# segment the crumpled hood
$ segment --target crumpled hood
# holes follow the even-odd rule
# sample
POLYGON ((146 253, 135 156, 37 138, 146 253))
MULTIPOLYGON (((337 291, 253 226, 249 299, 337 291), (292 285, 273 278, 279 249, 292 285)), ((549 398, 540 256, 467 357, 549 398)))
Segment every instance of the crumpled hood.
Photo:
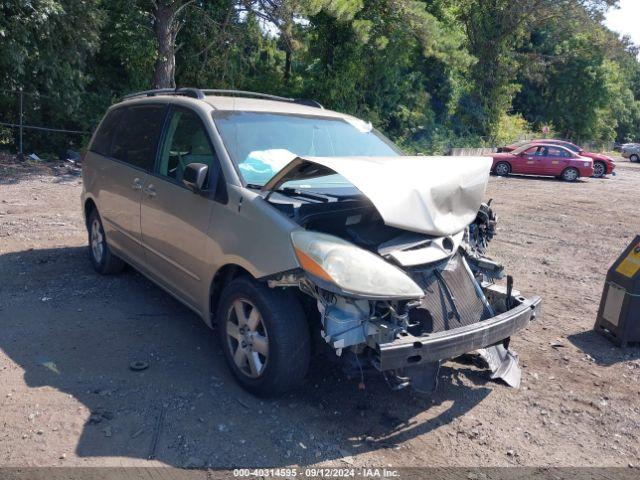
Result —
POLYGON ((262 191, 270 191, 289 181, 317 177, 337 172, 369 198, 382 217, 386 225, 406 230, 439 237, 458 233, 474 220, 484 196, 493 159, 486 157, 449 157, 403 156, 396 157, 296 157, 265 184, 262 191))

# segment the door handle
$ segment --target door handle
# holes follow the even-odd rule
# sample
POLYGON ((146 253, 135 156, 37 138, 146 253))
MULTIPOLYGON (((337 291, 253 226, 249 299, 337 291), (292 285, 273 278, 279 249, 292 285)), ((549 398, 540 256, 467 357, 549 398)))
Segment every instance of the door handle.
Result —
POLYGON ((141 190, 143 187, 143 183, 141 179, 140 178, 136 178, 133 180, 132 189, 135 190, 141 190))
POLYGON ((153 185, 151 184, 149 185, 143 189, 143 192, 149 196, 152 197, 156 196, 156 191, 153 185))

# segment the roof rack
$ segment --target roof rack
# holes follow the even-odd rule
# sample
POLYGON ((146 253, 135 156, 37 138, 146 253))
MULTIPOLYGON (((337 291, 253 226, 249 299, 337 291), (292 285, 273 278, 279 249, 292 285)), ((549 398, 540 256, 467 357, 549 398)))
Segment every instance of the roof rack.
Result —
POLYGON ((226 95, 244 97, 251 97, 260 98, 279 101, 290 102, 294 102, 293 98, 284 97, 256 92, 228 89, 205 89, 201 91, 206 95, 226 95))
POLYGON ((204 93, 200 89, 194 88, 164 88, 160 89, 147 90, 129 94, 124 96, 123 99, 129 99, 137 97, 144 96, 151 97, 157 95, 175 95, 186 96, 198 99, 204 99, 205 97, 204 93))
POLYGON ((300 99, 284 97, 256 92, 228 89, 209 89, 187 88, 163 88, 161 89, 147 90, 129 94, 124 96, 122 100, 144 96, 151 97, 157 95, 175 95, 186 96, 198 99, 204 99, 206 95, 225 95, 243 97, 251 97, 278 101, 289 102, 313 107, 323 109, 324 107, 317 101, 310 99, 300 99))
POLYGON ((317 101, 310 99, 291 98, 256 92, 230 89, 203 89, 202 92, 206 95, 226 95, 244 97, 252 97, 278 101, 294 103, 323 109, 324 107, 317 101))

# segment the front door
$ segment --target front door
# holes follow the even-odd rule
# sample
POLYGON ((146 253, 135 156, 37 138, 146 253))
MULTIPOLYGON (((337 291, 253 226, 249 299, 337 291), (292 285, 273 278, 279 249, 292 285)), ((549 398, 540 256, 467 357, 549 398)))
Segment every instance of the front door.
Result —
POLYGON ((534 146, 524 151, 517 155, 512 169, 513 173, 531 174, 535 172, 536 159, 538 155, 539 150, 539 146, 534 146))
POLYGON ((214 202, 209 196, 194 193, 182 184, 183 171, 189 163, 203 163, 208 165, 210 172, 218 168, 216 157, 203 123, 195 112, 181 107, 172 107, 156 164, 155 172, 143 189, 141 209, 142 240, 145 249, 146 263, 150 273, 187 303, 199 310, 200 301, 208 288, 204 281, 211 262, 207 254, 208 237, 207 233, 214 202))

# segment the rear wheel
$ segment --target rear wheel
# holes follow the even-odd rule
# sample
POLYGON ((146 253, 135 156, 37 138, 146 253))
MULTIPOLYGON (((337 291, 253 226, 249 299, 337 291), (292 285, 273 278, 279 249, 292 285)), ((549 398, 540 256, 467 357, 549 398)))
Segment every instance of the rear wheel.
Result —
POLYGON ((98 212, 94 209, 89 215, 88 224, 89 248, 90 256, 94 269, 101 274, 111 274, 121 272, 126 264, 118 257, 113 254, 108 246, 103 226, 98 212))
POLYGON ((639 162, 640 160, 640 156, 636 154, 633 154, 629 157, 631 162, 639 162))
POLYGON ((507 176, 511 171, 511 166, 506 162, 498 162, 494 169, 495 174, 499 176, 507 176))
POLYGON ((598 178, 599 178, 603 177, 606 173, 606 165, 602 162, 598 161, 594 163, 594 170, 593 177, 598 178))
POLYGON ((563 171, 561 176, 563 180, 570 182, 576 181, 578 177, 579 179, 579 172, 576 168, 570 167, 568 168, 567 168, 563 171))
POLYGON ((222 293, 217 314, 217 325, 220 342, 228 365, 239 384, 252 393, 261 396, 278 396, 300 384, 307 372, 310 356, 310 344, 308 326, 304 313, 296 298, 285 290, 275 290, 246 276, 233 281, 225 287, 222 293))

